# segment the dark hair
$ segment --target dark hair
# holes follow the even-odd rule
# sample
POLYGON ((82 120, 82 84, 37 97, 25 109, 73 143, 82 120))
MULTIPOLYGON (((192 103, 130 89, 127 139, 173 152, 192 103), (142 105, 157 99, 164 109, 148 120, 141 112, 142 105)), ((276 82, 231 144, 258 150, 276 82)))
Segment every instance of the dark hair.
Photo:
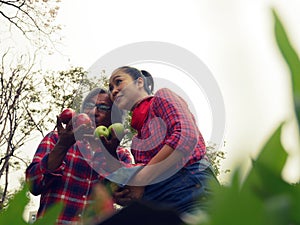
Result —
POLYGON ((144 88, 147 93, 150 94, 153 92, 154 86, 154 81, 152 75, 148 72, 144 70, 139 70, 133 67, 127 66, 123 66, 121 67, 120 67, 116 70, 120 70, 127 74, 128 74, 135 80, 136 80, 140 77, 142 77, 144 81, 144 88))
MULTIPOLYGON (((90 99, 99 94, 107 94, 109 97, 109 93, 107 89, 98 87, 93 89, 92 89, 87 95, 84 99, 81 105, 80 111, 83 112, 84 107, 86 102, 90 101, 90 99)), ((123 120, 123 118, 124 112, 117 107, 113 105, 112 106, 111 113, 112 123, 122 122, 123 120)))
POLYGON ((103 88, 98 87, 93 89, 92 89, 83 100, 82 104, 81 105, 80 111, 83 112, 84 107, 86 102, 90 101, 90 99, 99 94, 109 94, 107 90, 103 88))

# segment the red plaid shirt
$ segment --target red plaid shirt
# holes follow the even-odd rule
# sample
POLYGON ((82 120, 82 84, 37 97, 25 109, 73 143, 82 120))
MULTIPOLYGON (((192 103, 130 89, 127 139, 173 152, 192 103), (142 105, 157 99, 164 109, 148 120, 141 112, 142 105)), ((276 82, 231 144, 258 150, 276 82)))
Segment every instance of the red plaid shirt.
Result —
MULTIPOLYGON (((39 145, 35 154, 32 162, 26 170, 26 181, 31 184, 31 192, 35 195, 41 195, 40 202, 40 206, 38 212, 38 217, 42 216, 45 212, 53 203, 62 202, 65 204, 63 209, 57 221, 57 224, 77 224, 84 209, 90 203, 88 198, 92 189, 93 185, 100 181, 104 180, 103 176, 99 175, 88 163, 92 159, 91 155, 82 154, 80 150, 84 144, 78 141, 68 151, 61 166, 54 171, 47 170, 47 162, 50 151, 53 149, 58 140, 58 135, 56 131, 53 131, 45 136, 39 145)), ((119 159, 126 163, 132 163, 132 156, 128 150, 119 147, 117 151, 118 153, 119 159)))
POLYGON ((168 145, 174 149, 181 151, 184 154, 179 166, 185 166, 190 165, 198 161, 204 157, 206 153, 206 149, 204 140, 196 124, 194 117, 190 111, 189 111, 187 103, 180 97, 167 88, 164 88, 157 91, 155 95, 143 100, 133 111, 132 121, 142 126, 140 127, 136 127, 138 134, 132 140, 132 147, 131 151, 134 157, 136 163, 140 163, 147 164, 160 150, 164 145, 168 145), (150 104, 146 103, 151 97, 150 104), (141 116, 141 114, 145 114, 145 116, 141 116), (140 117, 137 119, 134 117, 140 117))

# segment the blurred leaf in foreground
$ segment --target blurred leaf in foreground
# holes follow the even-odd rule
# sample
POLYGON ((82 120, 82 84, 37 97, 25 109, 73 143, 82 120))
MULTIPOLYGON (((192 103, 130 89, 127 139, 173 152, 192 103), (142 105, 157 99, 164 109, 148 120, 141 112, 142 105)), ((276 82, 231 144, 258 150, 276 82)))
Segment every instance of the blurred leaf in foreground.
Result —
POLYGON ((209 209, 210 221, 206 224, 213 225, 227 224, 234 225, 251 225, 255 224, 257 225, 264 224, 263 217, 263 206, 261 201, 255 196, 250 192, 241 192, 241 187, 240 174, 238 170, 236 170, 233 175, 230 186, 226 186, 214 187, 215 193, 213 198, 211 207, 209 209))
POLYGON ((284 27, 277 14, 275 10, 273 8, 273 13, 275 21, 275 35, 278 47, 288 66, 291 73, 293 93, 294 102, 297 121, 298 121, 298 128, 300 128, 300 62, 299 57, 297 53, 291 43, 286 32, 284 27))
POLYGON ((281 143, 281 132, 282 126, 281 124, 267 142, 261 151, 256 160, 253 160, 253 166, 246 179, 244 183, 244 188, 248 188, 265 189, 270 193, 276 187, 272 186, 275 185, 269 182, 271 181, 265 182, 268 178, 264 171, 268 171, 268 175, 272 172, 273 176, 281 180, 281 173, 284 166, 287 158, 287 154, 283 147, 281 143), (263 166, 264 170, 261 169, 263 166))
POLYGON ((50 224, 48 225, 55 224, 56 224, 56 220, 58 217, 63 207, 63 205, 62 203, 58 203, 54 205, 47 210, 44 216, 36 221, 34 224, 37 225, 43 225, 50 224))
POLYGON ((29 199, 27 195, 28 190, 27 186, 24 186, 21 190, 16 193, 13 198, 9 201, 8 206, 6 209, 2 209, 0 213, 0 224, 9 224, 13 225, 14 224, 19 225, 28 224, 24 221, 23 217, 23 213, 25 206, 29 203, 29 199))

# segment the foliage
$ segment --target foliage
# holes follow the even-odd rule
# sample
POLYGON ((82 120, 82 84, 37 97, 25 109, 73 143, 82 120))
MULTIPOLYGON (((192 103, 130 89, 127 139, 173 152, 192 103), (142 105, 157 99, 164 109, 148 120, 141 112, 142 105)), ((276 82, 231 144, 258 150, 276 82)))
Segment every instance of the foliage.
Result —
POLYGON ((8 189, 9 175, 12 171, 20 168, 26 166, 28 162, 21 157, 18 157, 20 149, 26 141, 33 137, 31 135, 34 130, 42 133, 44 129, 44 118, 49 114, 49 109, 43 109, 39 107, 41 100, 41 91, 39 88, 42 83, 41 76, 41 70, 35 68, 37 64, 37 52, 48 47, 55 47, 51 36, 61 28, 54 24, 59 8, 59 0, 28 0, 16 1, 0 0, 0 21, 1 25, 0 48, 1 55, 0 70, 0 170, 1 189, 0 208, 4 207, 7 200, 11 193, 8 189), (29 41, 31 52, 27 48, 27 54, 19 53, 23 51, 18 48, 18 41, 22 46, 25 42, 29 41))
POLYGON ((11 167, 19 166, 19 162, 26 163, 23 159, 17 156, 17 151, 25 142, 34 129, 39 129, 42 125, 39 119, 44 117, 49 112, 36 109, 35 104, 41 101, 36 88, 39 84, 40 80, 34 78, 38 72, 33 70, 33 61, 35 60, 23 56, 14 60, 9 60, 9 52, 5 53, 2 58, 0 72, 0 125, 1 123, 0 132, 0 179, 5 175, 5 179, 3 193, 1 197, 0 204, 2 206, 5 200, 8 182, 8 175, 11 167))
POLYGON ((273 12, 276 23, 275 24, 275 35, 276 39, 279 49, 283 56, 287 64, 290 71, 291 77, 292 91, 295 110, 296 117, 298 122, 298 126, 300 123, 300 75, 299 77, 300 71, 300 62, 299 57, 288 38, 287 34, 278 16, 274 10, 273 12))
POLYGON ((48 122, 53 125, 56 121, 56 116, 65 108, 72 108, 78 112, 80 111, 80 106, 82 102, 84 95, 94 88, 98 86, 105 85, 106 79, 103 73, 97 77, 87 78, 87 72, 81 67, 76 67, 70 69, 66 71, 60 71, 59 73, 53 72, 46 74, 43 78, 44 85, 42 88, 47 91, 44 91, 43 100, 47 103, 45 107, 49 108, 51 112, 51 116, 48 117, 48 122))
MULTIPOLYGON (((28 189, 28 188, 25 184, 22 189, 18 191, 10 201, 7 208, 3 209, 0 213, 0 224, 16 224, 21 225, 28 224, 23 218, 23 214, 26 204, 28 204, 29 200, 28 195, 27 197, 28 189)), ((47 224, 55 224, 56 219, 62 209, 62 204, 57 204, 52 207, 47 212, 43 218, 36 221, 34 224, 38 225, 47 224)))
POLYGON ((207 156, 210 161, 213 168, 216 176, 218 177, 222 172, 227 173, 231 171, 229 170, 221 171, 221 160, 225 159, 225 152, 216 148, 216 144, 212 143, 208 143, 206 148, 207 150, 207 156))

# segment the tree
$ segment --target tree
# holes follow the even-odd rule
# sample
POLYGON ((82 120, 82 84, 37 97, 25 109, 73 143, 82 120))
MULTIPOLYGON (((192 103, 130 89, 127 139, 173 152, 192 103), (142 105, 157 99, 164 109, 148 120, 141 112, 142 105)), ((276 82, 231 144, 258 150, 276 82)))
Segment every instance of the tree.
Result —
POLYGON ((94 88, 99 86, 103 86, 107 87, 107 79, 104 72, 100 73, 98 77, 89 78, 87 72, 81 67, 74 67, 66 71, 54 72, 50 72, 43 77, 43 82, 45 91, 43 97, 43 98, 47 103, 47 107, 51 109, 51 115, 47 120, 53 125, 56 121, 56 116, 65 108, 72 108, 79 112, 83 97, 87 93, 94 88))
POLYGON ((4 184, 0 201, 0 208, 5 204, 8 192, 9 174, 16 166, 21 166, 20 163, 27 166, 28 162, 21 157, 19 150, 28 140, 44 135, 55 127, 56 117, 63 108, 75 106, 78 110, 82 100, 83 94, 83 90, 89 90, 99 84, 103 81, 103 75, 98 78, 87 78, 87 73, 81 67, 71 68, 70 70, 57 72, 51 71, 45 72, 39 71, 34 71, 34 59, 29 59, 24 56, 19 58, 15 65, 10 61, 9 52, 5 53, 2 58, 0 74, 0 175, 0 179, 4 184))
MULTIPOLYGON (((3 192, 0 202, 0 206, 5 200, 8 184, 8 175, 13 164, 17 165, 18 163, 11 160, 13 158, 18 159, 16 152, 23 144, 33 129, 33 126, 40 126, 40 121, 33 120, 34 116, 40 112, 34 110, 34 104, 40 100, 38 93, 35 92, 36 87, 40 81, 32 78, 37 74, 32 71, 34 59, 30 59, 25 57, 20 57, 15 64, 11 62, 9 52, 6 52, 2 57, 0 75, 0 125, 1 123, 0 132, 0 181, 5 174, 5 178, 3 192)), ((26 164, 21 157, 18 162, 22 161, 26 164)))
POLYGON ((3 33, 6 27, 8 32, 14 33, 15 31, 19 32, 36 46, 41 46, 46 47, 50 42, 47 41, 51 40, 51 35, 57 30, 61 29, 59 25, 53 25, 59 9, 58 3, 61 1, 59 0, 0 0, 0 16, 2 16, 2 20, 0 17, 1 27, 3 33))
POLYGON ((19 156, 20 147, 33 136, 30 136, 34 130, 43 135, 48 124, 45 121, 52 109, 41 106, 40 102, 44 100, 42 97, 46 93, 43 87, 42 70, 36 69, 38 52, 42 49, 55 48, 55 43, 53 37, 56 31, 60 30, 60 26, 54 24, 59 8, 59 0, 0 0, 0 21, 1 25, 0 46, 0 58, 1 62, 0 67, 0 121, 0 179, 1 185, 4 184, 1 189, 0 207, 1 209, 9 195, 10 190, 8 190, 9 176, 12 169, 16 169, 27 164, 26 160, 19 156), (20 52, 23 51, 18 47, 29 44, 25 54, 20 52), (20 46, 15 45, 20 44, 20 46))

